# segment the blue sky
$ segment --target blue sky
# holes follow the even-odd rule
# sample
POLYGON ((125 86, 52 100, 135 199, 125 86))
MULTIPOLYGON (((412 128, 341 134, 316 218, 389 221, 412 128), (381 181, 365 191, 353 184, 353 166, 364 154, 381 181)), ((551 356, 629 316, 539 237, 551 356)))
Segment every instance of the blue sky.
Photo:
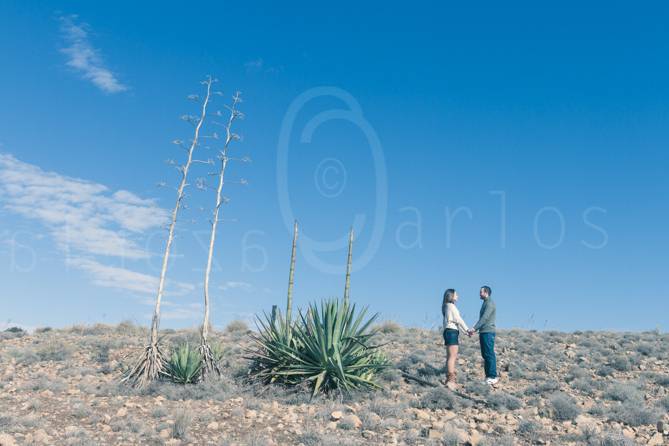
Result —
MULTIPOLYGON (((507 328, 666 330, 669 324, 666 274, 669 117, 667 6, 658 2, 632 8, 628 3, 561 3, 558 8, 523 2, 502 5, 480 3, 473 7, 441 2, 379 7, 355 2, 336 5, 204 2, 194 7, 176 2, 6 2, 0 6, 0 95, 0 279, 3 284, 0 323, 36 326, 133 320, 148 323, 166 234, 161 226, 174 203, 174 190, 155 186, 162 181, 176 187, 178 178, 164 159, 184 160, 172 139, 189 139, 191 129, 178 117, 198 111, 187 95, 203 92, 199 80, 214 74, 224 95, 213 106, 220 109, 237 89, 243 93, 245 118, 236 128, 244 139, 232 149, 254 163, 230 165, 230 179, 248 179, 247 187, 229 183, 213 278, 213 322, 218 325, 284 304, 293 216, 301 223, 295 294, 298 304, 343 293, 346 231, 353 225, 356 231, 351 298, 390 319, 428 328, 439 324, 441 295, 447 287, 459 290, 462 316, 474 323, 479 308, 478 287, 489 283, 498 304, 498 325, 507 328)), ((203 271, 212 194, 191 188, 179 223, 162 326, 194 326, 200 321, 203 271)), ((198 164, 192 178, 208 176, 208 168, 198 164)), ((202 147, 195 157, 213 156, 202 147)))

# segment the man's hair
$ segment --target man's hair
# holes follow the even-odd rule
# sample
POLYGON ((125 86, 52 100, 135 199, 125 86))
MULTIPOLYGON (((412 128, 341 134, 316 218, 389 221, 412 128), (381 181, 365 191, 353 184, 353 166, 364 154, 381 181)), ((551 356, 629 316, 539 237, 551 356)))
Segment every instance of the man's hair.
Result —
POLYGON ((447 289, 444 293, 442 305, 442 314, 445 315, 446 313, 446 307, 447 303, 453 303, 453 299, 455 295, 456 291, 453 289, 447 289))
POLYGON ((488 297, 490 297, 492 293, 492 291, 490 287, 486 285, 485 285, 480 288, 482 289, 487 293, 488 297))

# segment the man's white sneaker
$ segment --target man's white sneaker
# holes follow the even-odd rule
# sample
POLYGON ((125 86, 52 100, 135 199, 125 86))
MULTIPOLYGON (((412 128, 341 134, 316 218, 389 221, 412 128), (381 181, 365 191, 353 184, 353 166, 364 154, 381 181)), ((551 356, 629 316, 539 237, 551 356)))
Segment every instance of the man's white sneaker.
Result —
POLYGON ((493 378, 487 378, 486 380, 486 384, 495 386, 499 381, 499 378, 497 377, 493 378))

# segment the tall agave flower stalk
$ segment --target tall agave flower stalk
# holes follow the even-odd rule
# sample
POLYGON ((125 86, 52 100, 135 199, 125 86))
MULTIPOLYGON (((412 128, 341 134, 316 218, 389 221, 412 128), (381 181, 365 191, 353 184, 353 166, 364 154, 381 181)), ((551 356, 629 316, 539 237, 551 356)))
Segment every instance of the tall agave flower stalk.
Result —
MULTIPOLYGON (((187 148, 187 158, 186 163, 178 167, 181 177, 177 192, 176 203, 172 211, 159 281, 157 294, 151 326, 149 343, 145 348, 133 368, 121 380, 139 388, 143 387, 160 376, 166 374, 166 359, 159 346, 158 336, 160 317, 160 308, 165 286, 168 263, 178 215, 185 193, 189 170, 193 162, 193 154, 199 142, 201 130, 207 114, 207 108, 210 103, 212 84, 216 81, 209 76, 202 84, 206 86, 206 94, 202 103, 199 117, 184 116, 183 119, 194 124, 194 135, 190 144, 187 148)), ((190 96, 189 99, 196 99, 198 96, 190 96)), ((174 141, 181 146, 180 141, 174 141)))
POLYGON ((350 287, 350 281, 352 261, 352 250, 354 234, 353 233, 353 228, 351 228, 349 234, 348 254, 347 261, 346 274, 345 287, 343 299, 344 305, 348 305, 349 301, 350 287))
POLYGON ((228 118, 227 123, 223 124, 225 131, 225 140, 222 149, 219 150, 218 157, 219 162, 218 181, 216 192, 216 200, 211 223, 211 229, 207 261, 205 270, 204 287, 204 314, 201 332, 201 340, 199 349, 202 359, 202 363, 201 374, 203 379, 212 372, 218 375, 221 373, 218 365, 218 359, 214 353, 209 343, 208 338, 210 323, 210 298, 209 287, 216 236, 221 206, 227 201, 222 193, 225 182, 225 174, 228 163, 231 159, 228 155, 228 151, 231 141, 240 139, 238 135, 232 132, 232 126, 235 120, 243 118, 243 114, 237 110, 237 106, 241 101, 241 96, 238 91, 233 97, 231 106, 228 107, 230 113, 228 118))
POLYGON ((292 245, 291 257, 289 275, 288 289, 287 294, 286 317, 286 328, 288 332, 291 324, 292 314, 292 298, 294 283, 295 260, 296 254, 296 247, 298 235, 298 224, 296 220, 294 223, 294 229, 292 245))

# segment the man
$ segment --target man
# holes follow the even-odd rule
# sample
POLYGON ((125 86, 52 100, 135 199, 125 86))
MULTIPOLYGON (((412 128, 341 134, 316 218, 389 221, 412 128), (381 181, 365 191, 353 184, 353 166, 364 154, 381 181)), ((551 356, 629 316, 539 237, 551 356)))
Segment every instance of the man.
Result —
POLYGON ((496 315, 496 309, 495 304, 491 298, 492 292, 490 286, 483 286, 480 290, 480 297, 483 301, 478 322, 469 331, 470 336, 478 331, 479 335, 481 354, 484 361, 484 368, 486 379, 486 383, 493 386, 498 383, 499 379, 496 368, 496 358, 494 348, 494 344, 496 333, 495 321, 496 315))

